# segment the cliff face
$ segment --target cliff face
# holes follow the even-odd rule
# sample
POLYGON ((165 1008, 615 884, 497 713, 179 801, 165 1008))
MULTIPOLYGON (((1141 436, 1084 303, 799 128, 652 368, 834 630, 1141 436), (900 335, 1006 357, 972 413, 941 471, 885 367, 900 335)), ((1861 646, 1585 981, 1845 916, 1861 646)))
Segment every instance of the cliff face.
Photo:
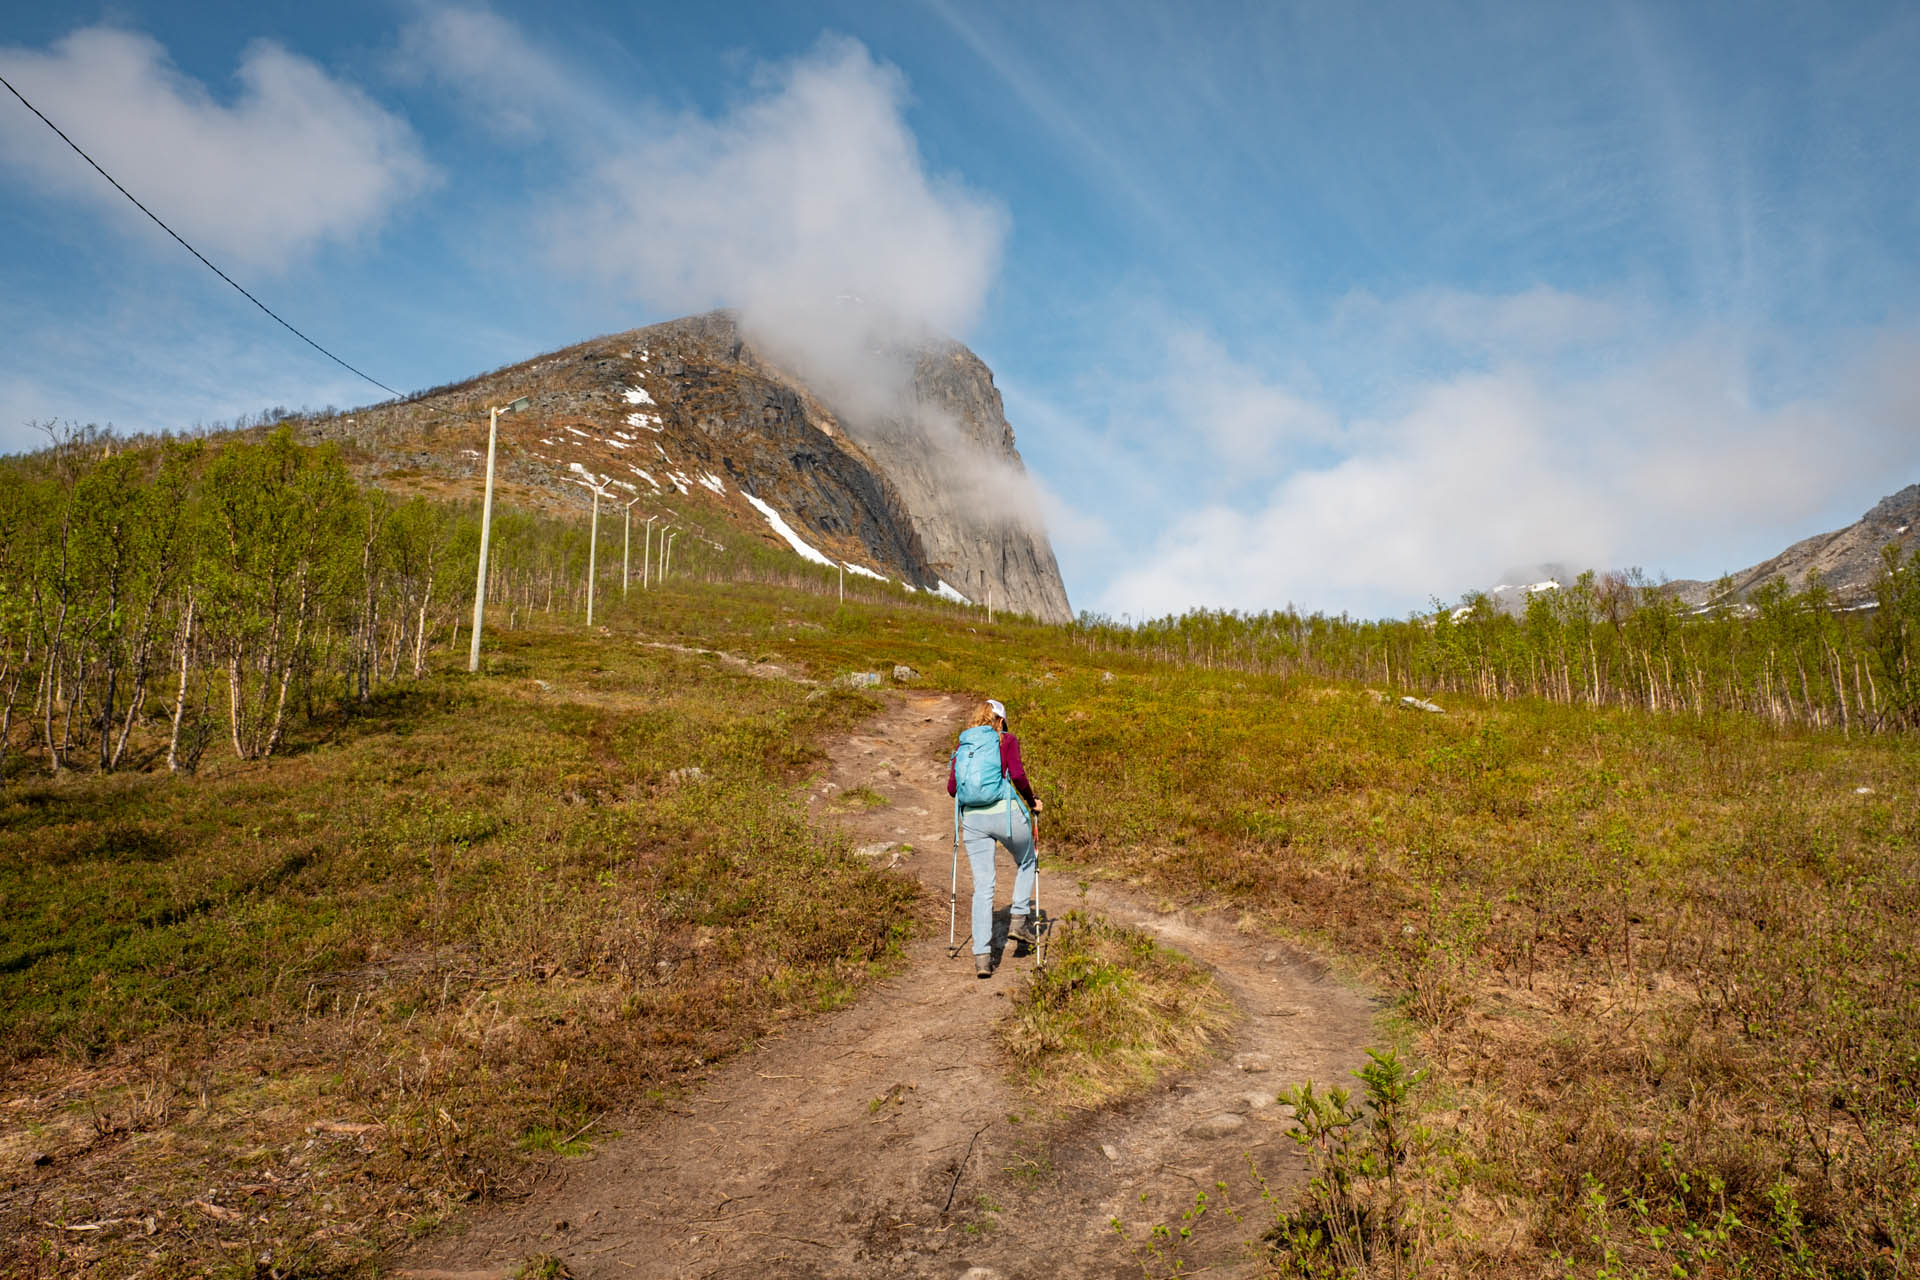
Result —
POLYGON ((775 526, 778 517, 806 549, 800 553, 975 602, 1058 622, 1072 614, 990 371, 963 345, 933 340, 886 353, 900 379, 883 397, 862 397, 859 409, 846 409, 754 348, 728 312, 714 312, 597 339, 416 398, 316 424, 309 434, 352 443, 375 481, 426 492, 466 492, 484 457, 487 408, 526 395, 529 408, 500 419, 499 478, 511 500, 549 509, 579 506, 589 480, 642 513, 718 518, 784 549, 795 542, 775 526))
POLYGON ((934 572, 970 599, 1024 612, 1048 621, 1065 622, 1073 617, 1030 485, 990 371, 970 350, 957 344, 939 342, 901 353, 911 364, 909 396, 899 409, 848 421, 855 440, 899 493, 934 572))

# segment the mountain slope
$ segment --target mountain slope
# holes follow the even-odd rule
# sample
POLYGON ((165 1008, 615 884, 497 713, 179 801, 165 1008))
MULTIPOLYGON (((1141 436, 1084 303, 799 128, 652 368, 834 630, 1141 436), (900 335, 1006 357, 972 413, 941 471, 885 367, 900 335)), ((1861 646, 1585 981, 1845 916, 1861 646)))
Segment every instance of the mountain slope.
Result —
MULTIPOLYGON (((1776 577, 1783 577, 1797 589, 1810 571, 1818 573, 1827 587, 1842 604, 1863 603, 1871 599, 1872 584, 1880 565, 1882 548, 1891 543, 1901 548, 1903 554, 1911 554, 1920 543, 1920 484, 1914 484, 1882 499, 1858 521, 1842 529, 1803 539, 1770 559, 1730 575, 1736 598, 1744 598, 1753 590, 1776 577)), ((1668 584, 1669 589, 1688 605, 1704 605, 1713 594, 1715 583, 1682 579, 1668 584)))
POLYGON ((546 510, 578 509, 592 483, 642 515, 716 517, 806 557, 983 603, 1056 622, 1073 616, 1046 536, 1027 502, 981 500, 1024 491, 1026 475, 989 369, 962 345, 936 339, 899 347, 906 395, 852 415, 753 348, 729 312, 713 312, 599 338, 400 403, 310 423, 305 435, 349 443, 360 469, 379 484, 446 495, 478 492, 489 407, 527 396, 528 409, 499 418, 498 483, 509 500, 546 510), (1001 481, 983 493, 981 476, 1001 481))

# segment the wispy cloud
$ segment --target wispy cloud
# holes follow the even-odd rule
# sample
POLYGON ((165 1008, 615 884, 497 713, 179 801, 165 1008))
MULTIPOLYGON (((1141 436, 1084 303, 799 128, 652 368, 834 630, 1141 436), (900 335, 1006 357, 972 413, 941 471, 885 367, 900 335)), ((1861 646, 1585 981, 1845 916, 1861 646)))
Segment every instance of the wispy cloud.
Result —
POLYGON ((466 116, 506 142, 521 144, 563 142, 570 137, 591 136, 598 142, 634 131, 638 124, 630 107, 626 111, 555 51, 543 49, 523 27, 488 8, 465 5, 438 5, 423 7, 405 28, 385 61, 389 74, 402 85, 430 85, 458 101, 466 116))
MULTIPOLYGON (((436 174, 408 123, 311 61, 266 40, 249 45, 236 71, 238 90, 229 103, 175 67, 162 46, 147 36, 110 26, 75 30, 47 50, 0 49, 0 64, 10 79, 95 159, 196 246, 253 269, 285 269, 324 242, 349 240, 378 228, 398 206, 435 183, 436 174)), ((37 120, 22 111, 0 113, 0 161, 45 192, 91 204, 132 235, 159 236, 156 230, 37 120)))

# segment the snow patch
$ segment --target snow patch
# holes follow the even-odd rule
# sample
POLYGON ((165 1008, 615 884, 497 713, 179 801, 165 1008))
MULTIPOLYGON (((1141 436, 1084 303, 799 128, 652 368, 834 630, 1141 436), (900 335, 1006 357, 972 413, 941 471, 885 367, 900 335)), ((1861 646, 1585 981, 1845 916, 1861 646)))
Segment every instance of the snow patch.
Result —
POLYGON ((653 488, 656 493, 660 492, 660 484, 647 472, 630 464, 628 466, 629 471, 643 479, 653 488))
POLYGON ((472 449, 463 449, 462 453, 467 456, 478 458, 482 456, 479 451, 472 449))
POLYGON ((960 604, 971 605, 972 601, 943 580, 939 580, 934 594, 960 604))
POLYGON ((599 475, 576 461, 569 464, 569 470, 584 478, 583 483, 593 488, 603 488, 610 477, 599 475))
POLYGON ((590 434, 578 428, 568 425, 566 430, 578 437, 590 440, 595 439, 590 434))
POLYGON ((626 449, 632 447, 629 443, 625 441, 613 439, 608 439, 604 443, 616 449, 626 449))
POLYGON ((726 491, 724 484, 720 478, 710 473, 706 473, 698 480, 701 485, 717 495, 724 495, 726 491))
POLYGON ((789 544, 791 548, 807 560, 825 566, 832 567, 834 562, 802 540, 773 507, 752 494, 743 491, 743 496, 766 518, 773 530, 789 544))
POLYGON ((887 577, 867 567, 843 561, 843 566, 848 572, 883 582, 890 581, 887 577))
POLYGON ((643 387, 632 387, 625 390, 624 395, 627 402, 631 404, 643 404, 652 405, 657 403, 643 387))
POLYGON ((657 433, 663 431, 663 420, 657 415, 637 412, 627 415, 625 420, 629 425, 657 433))

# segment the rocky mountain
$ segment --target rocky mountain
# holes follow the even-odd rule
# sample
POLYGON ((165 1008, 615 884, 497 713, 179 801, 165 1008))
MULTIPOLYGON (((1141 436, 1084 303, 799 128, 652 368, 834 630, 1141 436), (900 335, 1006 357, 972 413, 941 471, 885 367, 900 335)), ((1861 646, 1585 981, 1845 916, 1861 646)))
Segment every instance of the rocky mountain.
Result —
POLYGON ((717 518, 799 556, 938 593, 1054 621, 1071 620, 1071 609, 990 369, 962 344, 930 337, 884 351, 895 376, 883 396, 831 395, 781 367, 749 341, 732 312, 713 312, 600 338, 411 399, 307 424, 306 437, 340 439, 362 471, 389 487, 441 494, 478 494, 489 408, 526 396, 528 408, 500 417, 496 488, 507 500, 544 510, 580 509, 591 485, 640 512, 717 518))
MULTIPOLYGON (((1872 584, 1880 565, 1882 548, 1893 543, 1909 556, 1920 543, 1920 484, 1912 484, 1881 500, 1859 520, 1845 528, 1803 539, 1774 557, 1730 575, 1736 597, 1743 599, 1753 590, 1776 577, 1783 577, 1797 590, 1810 571, 1819 573, 1826 586, 1843 605, 1866 603, 1872 599, 1872 584)), ((1687 604, 1704 605, 1713 593, 1715 583, 1682 579, 1666 585, 1687 604)))

